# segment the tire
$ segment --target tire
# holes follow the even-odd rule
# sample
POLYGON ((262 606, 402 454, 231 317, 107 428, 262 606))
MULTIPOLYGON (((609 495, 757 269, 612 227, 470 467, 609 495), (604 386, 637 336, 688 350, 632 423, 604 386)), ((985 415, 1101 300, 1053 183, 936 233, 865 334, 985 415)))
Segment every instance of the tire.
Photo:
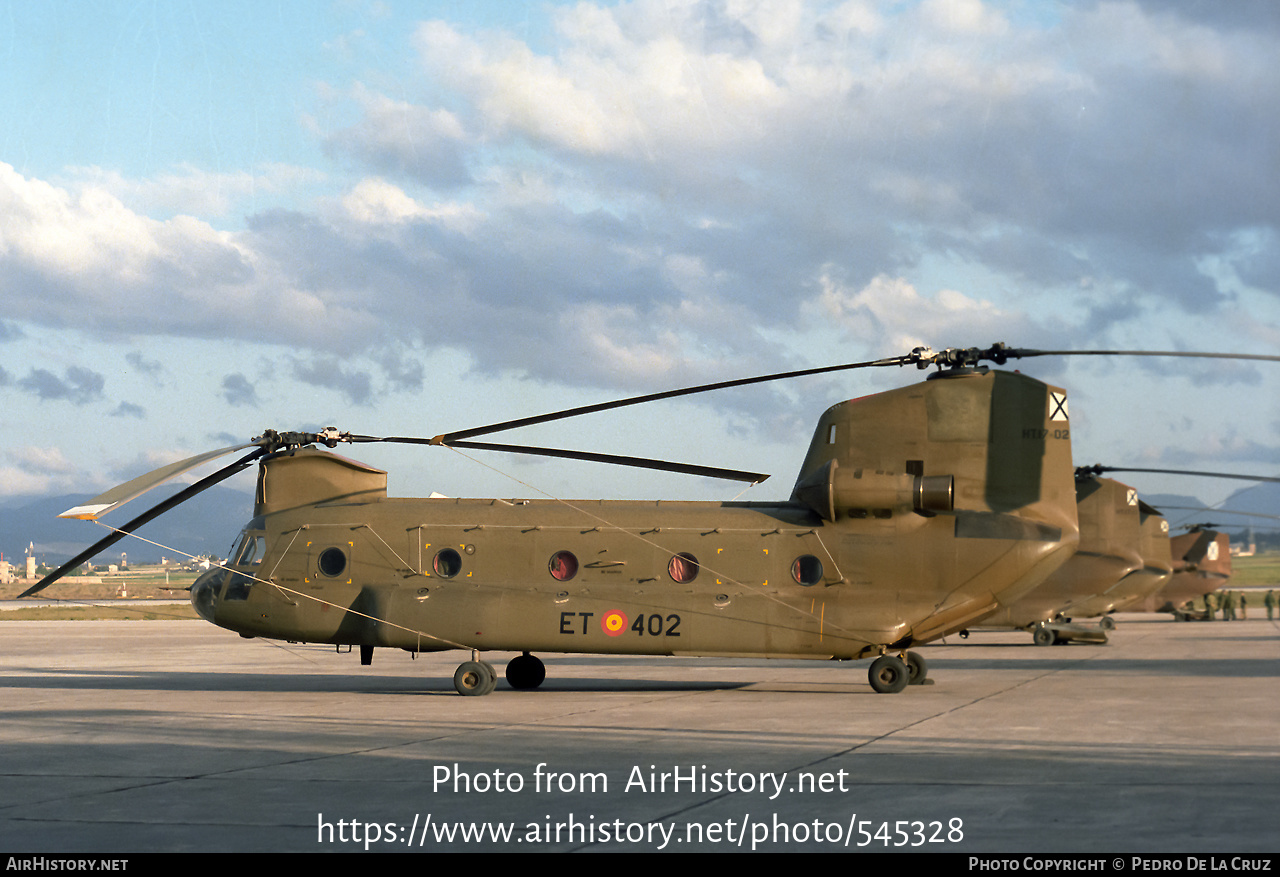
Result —
POLYGON ((905 689, 908 683, 910 674, 905 663, 897 657, 889 655, 883 655, 874 661, 869 670, 869 681, 873 689, 878 693, 898 693, 905 689))
POLYGON ((1056 634, 1050 628, 1041 626, 1033 632, 1033 642, 1038 646, 1045 646, 1052 645, 1056 639, 1056 634))
POLYGON ((460 694, 466 696, 481 696, 486 695, 493 691, 496 681, 491 668, 487 669, 483 663, 479 662, 468 661, 459 665, 454 675, 454 688, 460 694))
POLYGON ((535 689, 540 686, 545 679, 545 666, 541 660, 534 656, 525 653, 512 659, 506 666, 505 675, 509 685, 515 690, 526 690, 535 689))
POLYGON ((923 656, 916 652, 912 651, 908 651, 905 655, 905 661, 908 672, 908 685, 923 685, 928 675, 928 666, 926 661, 923 656))
POLYGON ((1103 616, 1099 623, 1100 627, 1105 631, 1113 631, 1116 627, 1116 621, 1110 616, 1103 616))

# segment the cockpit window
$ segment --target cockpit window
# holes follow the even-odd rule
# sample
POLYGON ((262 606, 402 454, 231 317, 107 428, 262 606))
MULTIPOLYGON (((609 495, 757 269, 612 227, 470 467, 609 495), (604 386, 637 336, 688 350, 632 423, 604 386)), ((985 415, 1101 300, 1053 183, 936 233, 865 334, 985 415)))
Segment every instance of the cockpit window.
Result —
POLYGON ((261 563, 263 557, 265 545, 265 535, 260 532, 252 532, 246 531, 242 535, 239 543, 232 553, 232 564, 238 566, 255 566, 261 563))

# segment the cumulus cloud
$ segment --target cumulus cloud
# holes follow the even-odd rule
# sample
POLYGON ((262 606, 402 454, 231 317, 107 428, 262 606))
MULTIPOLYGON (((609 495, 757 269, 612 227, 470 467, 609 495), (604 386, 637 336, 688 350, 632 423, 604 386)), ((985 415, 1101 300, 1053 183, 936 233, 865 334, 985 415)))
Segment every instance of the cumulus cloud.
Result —
POLYGON ((371 401, 373 392, 372 377, 367 371, 351 368, 334 357, 316 357, 309 359, 294 358, 292 373, 299 380, 311 385, 341 392, 351 404, 367 404, 371 401))
MULTIPOLYGON (((443 21, 423 24, 415 37, 430 82, 448 87, 467 109, 465 127, 485 134, 485 149, 473 151, 474 180, 529 192, 533 183, 552 203, 585 204, 623 217, 629 232, 643 221, 651 244, 679 240, 677 257, 700 261, 767 319, 794 318, 799 288, 823 265, 837 263, 851 284, 916 271, 927 253, 946 253, 1005 274, 1036 293, 1055 294, 1088 278, 1127 300, 1127 314, 1149 313, 1151 301, 1174 301, 1188 312, 1205 313, 1225 305, 1231 295, 1203 270, 1204 258, 1225 253, 1220 230, 1275 221, 1275 176, 1256 177, 1275 138, 1258 137, 1257 96, 1280 93, 1273 33, 1218 26, 1127 3, 1068 8, 1052 28, 1030 19, 1015 23, 995 5, 968 0, 877 11, 855 5, 680 6, 642 2, 607 8, 583 4, 556 12, 557 50, 544 55, 502 33, 467 33, 443 21)), ((586 270, 628 270, 619 250, 600 252, 601 231, 579 207, 568 223, 542 201, 504 215, 491 207, 481 234, 493 245, 519 222, 536 222, 547 234, 546 258, 568 250, 586 270)), ((377 112, 344 133, 398 149, 377 112)), ((470 287, 483 292, 491 279, 464 254, 446 253, 470 287)), ((1252 279, 1267 259, 1233 252, 1252 279)), ((596 293, 592 305, 604 309, 636 297, 596 293)), ((657 283, 640 294, 643 301, 671 295, 671 283, 657 283)), ((421 216, 417 206, 382 207, 382 216, 421 216)), ((498 244, 500 262, 513 256, 514 243, 498 244)))
POLYGON ((44 400, 65 400, 77 405, 83 405, 101 398, 106 379, 100 374, 79 366, 70 366, 65 371, 65 377, 61 378, 46 369, 32 369, 27 376, 18 380, 17 385, 22 389, 44 400))
POLYGON ((117 407, 110 415, 114 417, 127 417, 141 420, 145 418, 146 414, 145 409, 134 403, 123 401, 117 407))
POLYGON ((380 179, 366 179, 357 184, 342 200, 342 204, 351 218, 360 223, 377 226, 425 222, 433 222, 465 233, 473 230, 482 219, 482 215, 474 206, 461 203, 447 203, 428 206, 417 201, 399 187, 380 179))
POLYGON ((819 291, 804 307, 811 320, 839 327, 848 335, 873 348, 879 347, 885 352, 905 353, 918 346, 972 346, 972 339, 991 339, 1007 337, 1030 338, 1041 333, 1022 313, 1005 311, 988 300, 975 299, 954 290, 943 289, 930 296, 922 295, 908 280, 881 275, 860 289, 850 289, 828 273, 819 278, 819 291))
POLYGON ((183 215, 209 218, 230 216, 237 207, 305 185, 324 181, 324 174, 314 169, 278 164, 269 164, 255 171, 212 172, 189 164, 184 164, 149 178, 137 179, 127 177, 117 170, 93 166, 69 168, 66 175, 74 188, 93 187, 109 191, 132 209, 150 215, 183 215))
POLYGON ((163 370, 163 365, 160 361, 149 359, 136 351, 132 351, 127 354, 125 358, 129 365, 139 372, 154 377, 159 375, 163 370))
POLYGON ((224 377, 221 384, 223 397, 232 407, 245 406, 257 406, 258 402, 254 387, 242 373, 235 373, 224 377))
MULTIPOLYGON (((1050 20, 978 0, 906 4, 670 4, 641 0, 609 7, 585 3, 554 9, 554 33, 541 50, 514 37, 436 21, 415 28, 418 70, 393 97, 378 90, 384 79, 329 83, 324 94, 344 123, 316 127, 324 147, 350 167, 339 191, 312 206, 254 212, 237 232, 218 229, 208 220, 252 190, 265 191, 287 172, 213 175, 182 166, 144 186, 103 170, 56 185, 0 165, 0 280, 13 291, 12 318, 50 325, 269 341, 299 348, 288 374, 362 403, 383 390, 421 387, 421 367, 383 351, 447 347, 467 351, 480 371, 630 389, 794 366, 784 333, 822 326, 864 346, 1009 342, 1116 337, 1159 322, 1166 336, 1196 337, 1171 325, 1169 313, 1202 320, 1237 308, 1242 283, 1273 297, 1280 288, 1280 177, 1271 172, 1278 137, 1266 109, 1280 101, 1277 28, 1242 26, 1251 16, 1183 4, 1098 3, 1064 7, 1050 20), (137 205, 156 204, 162 182, 183 193, 158 219, 137 205), (940 282, 923 277, 951 269, 962 276, 940 282)), ((245 404, 245 386, 223 384, 224 398, 245 404)))
MULTIPOLYGON (((84 328, 92 325, 95 331, 171 335, 356 344, 366 344, 377 321, 358 300, 357 291, 328 284, 327 278, 308 275, 295 250, 276 261, 253 236, 219 231, 203 221, 184 215, 161 221, 131 211, 112 193, 96 186, 68 189, 24 177, 0 162, 0 252, 5 256, 0 276, 15 293, 8 301, 16 318, 61 328, 84 328)), ((311 248, 324 247, 320 239, 311 248)))
POLYGON ((364 165, 386 173, 406 175, 442 188, 454 188, 470 182, 465 156, 469 138, 457 117, 447 110, 422 107, 374 93, 363 86, 356 86, 350 96, 360 107, 363 116, 359 125, 328 134, 323 142, 332 153, 348 155, 364 165))
POLYGON ((6 494, 51 494, 83 489, 86 480, 83 472, 57 448, 45 446, 17 446, 4 450, 0 455, 0 483, 6 485, 6 494))

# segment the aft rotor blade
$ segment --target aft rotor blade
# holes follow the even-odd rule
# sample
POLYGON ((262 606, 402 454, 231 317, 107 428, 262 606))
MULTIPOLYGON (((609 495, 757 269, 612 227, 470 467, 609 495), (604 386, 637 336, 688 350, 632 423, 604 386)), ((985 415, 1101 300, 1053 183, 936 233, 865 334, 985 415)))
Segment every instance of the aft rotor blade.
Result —
POLYGON ((267 453, 266 449, 256 448, 252 453, 193 484, 124 525, 59 567, 23 593, 19 594, 19 598, 34 595, 66 574, 150 521, 198 494, 248 467, 257 459, 267 453))
POLYGON ((123 484, 116 486, 92 500, 61 513, 59 517, 75 519, 94 520, 150 490, 207 462, 244 449, 253 444, 243 444, 203 453, 154 470, 123 484))
POLYGON ((707 384, 649 394, 558 411, 439 435, 429 441, 434 444, 455 445, 457 440, 614 409, 716 390, 786 379, 868 367, 900 366, 916 362, 910 355, 878 360, 798 370, 707 384))
POLYGON ((1018 348, 1007 348, 997 345, 984 353, 990 354, 989 358, 1001 363, 1000 357, 1011 359, 1045 356, 1132 356, 1201 358, 1264 361, 1280 362, 1280 355, 1175 351, 1130 350, 1045 350, 1018 348))
POLYGON ((768 474, 749 472, 621 455, 616 455, 561 449, 467 441, 452 441, 444 445, 448 447, 486 450, 579 460, 605 463, 737 481, 756 484, 770 478, 768 474))
POLYGON ((1185 475, 1205 477, 1213 477, 1264 482, 1280 482, 1280 477, 1188 470, 1153 468, 1114 467, 1094 465, 1093 466, 1081 467, 1079 471, 1096 474, 1101 474, 1105 472, 1137 472, 1144 473, 1185 475))
MULTIPOLYGON (((1166 505, 1162 509, 1181 511, 1250 517, 1254 517, 1280 521, 1280 515, 1276 515, 1257 512, 1237 511, 1221 508, 1180 506, 1166 505)), ((1246 524, 1237 523, 1214 525, 1212 526, 1251 526, 1246 524)), ((1273 529, 1270 527, 1261 527, 1261 529, 1273 529)))

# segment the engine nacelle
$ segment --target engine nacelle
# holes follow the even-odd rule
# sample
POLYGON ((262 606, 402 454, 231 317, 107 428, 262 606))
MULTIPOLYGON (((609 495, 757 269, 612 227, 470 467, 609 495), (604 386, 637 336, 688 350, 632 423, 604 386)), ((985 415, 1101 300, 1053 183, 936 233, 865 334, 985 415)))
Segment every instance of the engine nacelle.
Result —
POLYGON ((834 521, 839 513, 861 516, 883 515, 894 510, 910 510, 925 516, 954 510, 954 477, 950 475, 925 476, 858 469, 841 469, 834 457, 797 484, 793 497, 807 505, 825 520, 834 521))

